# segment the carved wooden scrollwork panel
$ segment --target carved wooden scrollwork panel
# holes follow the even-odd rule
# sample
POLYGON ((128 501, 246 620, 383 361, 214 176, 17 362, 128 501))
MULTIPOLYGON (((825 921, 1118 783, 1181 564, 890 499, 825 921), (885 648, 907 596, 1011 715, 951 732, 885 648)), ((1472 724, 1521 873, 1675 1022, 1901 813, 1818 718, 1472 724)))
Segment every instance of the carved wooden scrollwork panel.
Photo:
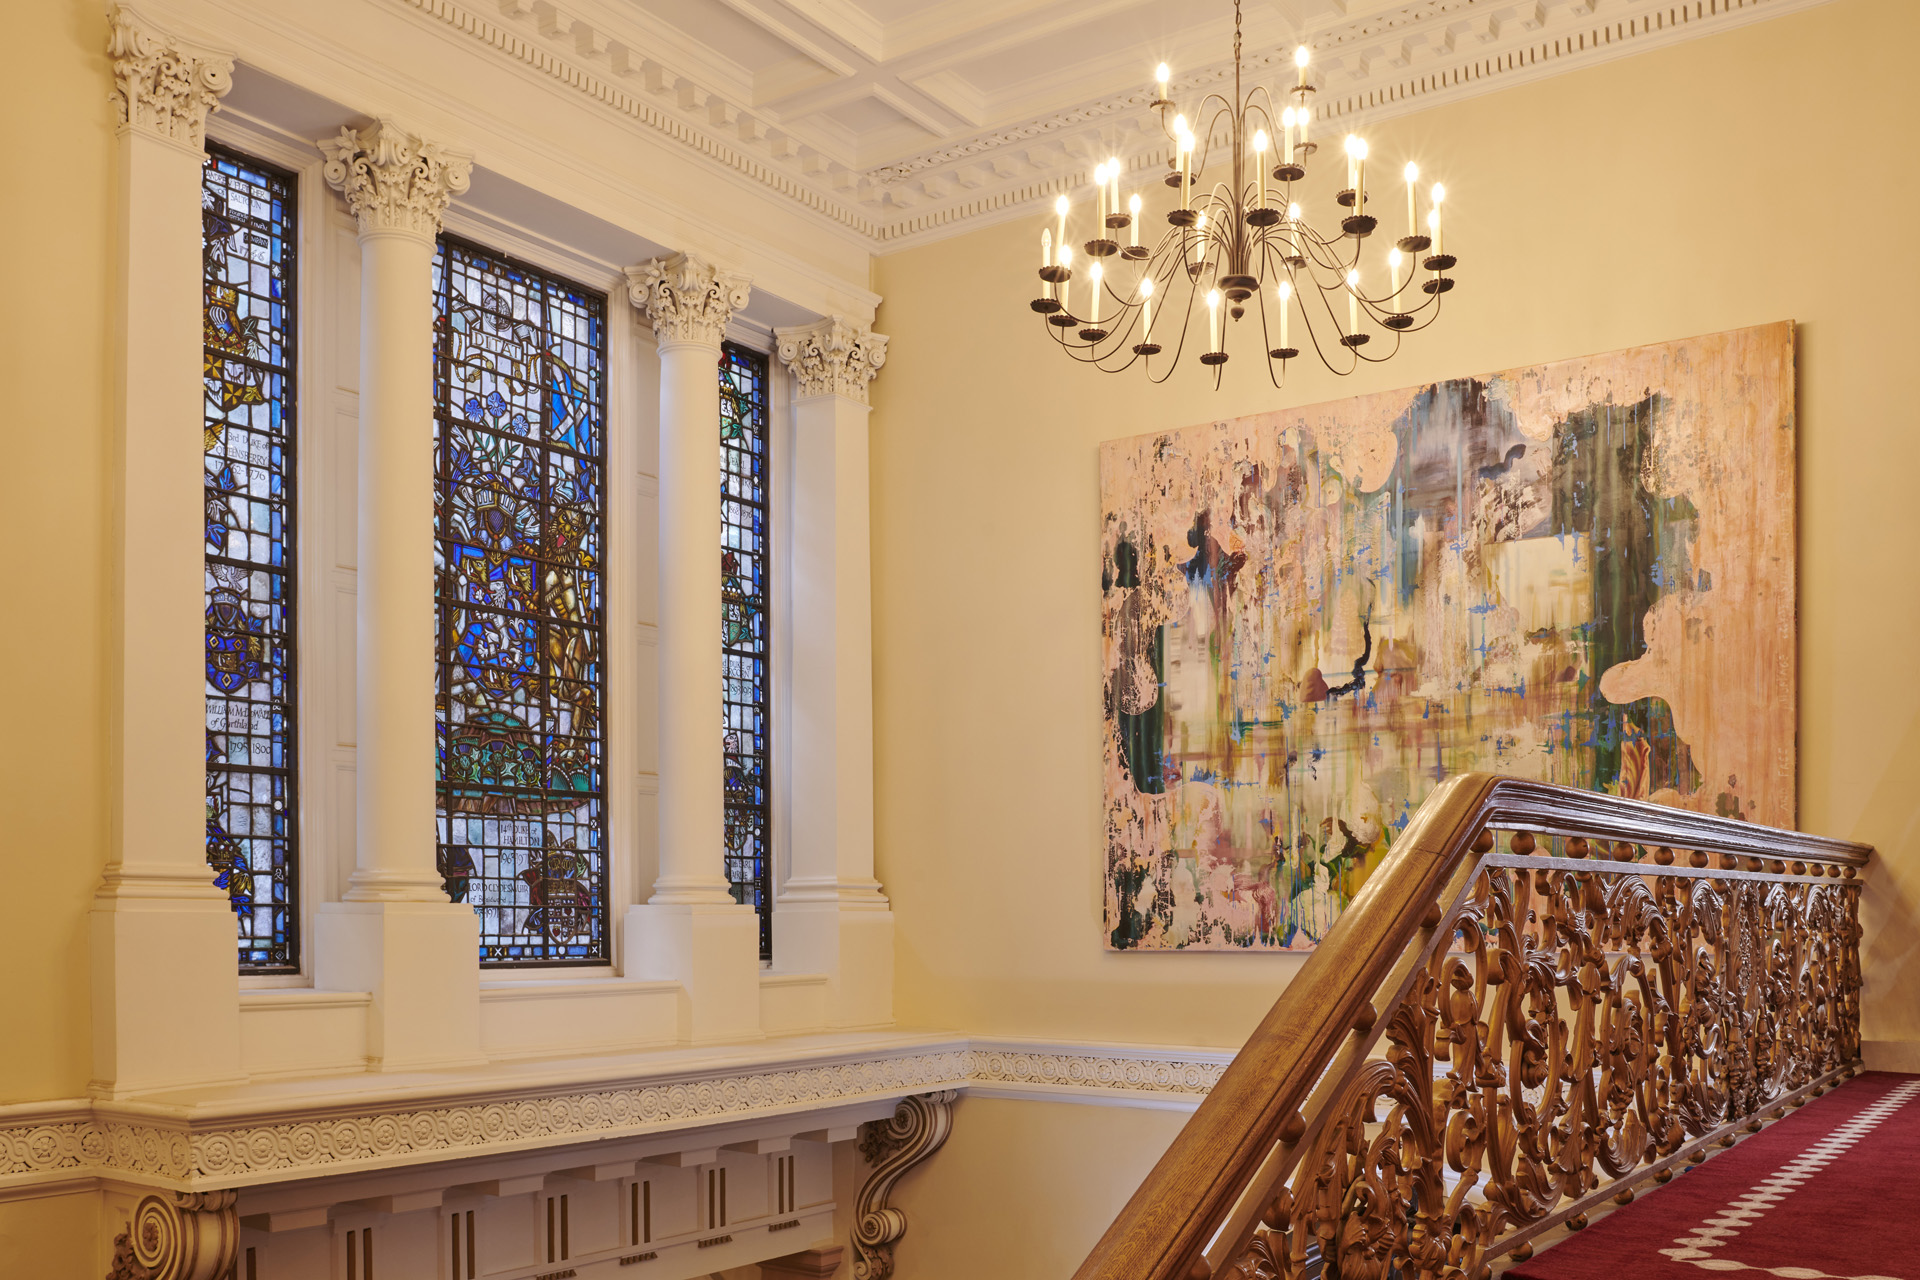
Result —
POLYGON ((1392 1275, 1481 1280, 1494 1257, 1548 1226, 1685 1158, 1709 1140, 1799 1100, 1854 1063, 1859 1051, 1857 883, 1748 862, 1749 870, 1678 865, 1672 852, 1621 845, 1592 859, 1585 841, 1568 840, 1569 857, 1533 856, 1534 838, 1520 832, 1507 854, 1484 857, 1453 917, 1452 947, 1438 944, 1377 1030, 1374 1048, 1309 1122, 1285 1186, 1266 1206, 1251 1241, 1225 1273, 1249 1280, 1296 1280, 1320 1267, 1343 1280, 1385 1280, 1392 1275))

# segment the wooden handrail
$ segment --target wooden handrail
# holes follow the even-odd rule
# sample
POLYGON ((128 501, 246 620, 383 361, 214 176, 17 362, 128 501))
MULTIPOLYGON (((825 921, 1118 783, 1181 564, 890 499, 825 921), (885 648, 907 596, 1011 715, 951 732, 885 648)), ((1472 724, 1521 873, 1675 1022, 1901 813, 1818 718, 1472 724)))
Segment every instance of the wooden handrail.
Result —
POLYGON ((1858 1056, 1857 874, 1871 847, 1549 784, 1479 773, 1455 776, 1432 793, 1076 1273, 1076 1280, 1199 1280, 1216 1275, 1295 1276, 1304 1249, 1386 1251, 1406 1275, 1477 1275, 1490 1255, 1521 1248, 1539 1230, 1698 1153, 1748 1115, 1803 1100, 1858 1056), (1505 1076, 1551 1070, 1566 1099, 1558 1111, 1579 1149, 1523 1149, 1539 1134, 1465 1140, 1504 1202, 1488 1212, 1442 1180, 1437 1133, 1373 1171, 1360 1199, 1406 1196, 1405 1224, 1373 1205, 1365 1210, 1376 1239, 1341 1219, 1361 1163, 1385 1159, 1356 1143, 1377 1096, 1393 1101, 1408 1136, 1446 1120, 1433 1078, 1435 1041, 1452 1055, 1450 1095, 1487 1130, 1493 1113, 1532 1114, 1505 1076), (1769 1047, 1764 1081, 1739 1047, 1699 1050, 1698 1029, 1711 1021, 1730 1042, 1759 1023, 1735 975, 1752 988, 1774 967, 1799 965, 1790 977, 1813 992, 1795 1027, 1809 1061, 1793 1064, 1769 1047), (1822 922, 1833 937, 1771 942, 1794 911, 1822 922), (1535 855, 1535 837, 1557 840, 1569 857, 1535 855), (1494 830, 1515 832, 1509 854, 1494 853, 1494 830), (1386 1062, 1367 1055, 1383 1036, 1391 1045, 1386 1062), (1562 1060, 1540 1065, 1542 1035, 1562 1060))

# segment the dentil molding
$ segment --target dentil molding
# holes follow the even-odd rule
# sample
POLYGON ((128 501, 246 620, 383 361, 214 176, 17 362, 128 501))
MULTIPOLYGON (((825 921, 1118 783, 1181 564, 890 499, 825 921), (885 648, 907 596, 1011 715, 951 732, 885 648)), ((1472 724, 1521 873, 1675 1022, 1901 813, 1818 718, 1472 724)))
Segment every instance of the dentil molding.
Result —
POLYGON ((360 235, 400 232, 430 240, 439 233, 444 213, 452 198, 469 190, 472 157, 415 136, 384 117, 363 130, 343 128, 338 136, 316 144, 327 159, 322 172, 329 185, 341 192, 351 212, 358 218, 360 235))
POLYGON ((0 1108, 0 1197, 17 1188, 95 1178, 194 1192, 491 1155, 592 1140, 650 1135, 682 1128, 956 1089, 995 1096, 1115 1105, 1189 1109, 1210 1091, 1233 1056, 1233 1051, 979 1039, 911 1038, 897 1046, 821 1058, 776 1060, 593 1087, 480 1090, 423 1102, 358 1103, 340 1093, 319 1092, 307 1101, 201 1118, 186 1108, 74 1101, 0 1108))
POLYGON ((232 85, 233 56, 186 45, 158 31, 125 5, 115 5, 110 12, 109 48, 116 86, 113 96, 122 125, 197 150, 203 150, 206 119, 232 85))
POLYGON ((796 377, 799 397, 838 395, 866 404, 869 400, 868 385, 885 362, 888 336, 874 333, 867 326, 840 316, 830 316, 810 325, 775 329, 778 355, 796 377))
POLYGON ((649 317, 658 342, 691 342, 719 349, 732 316, 747 306, 752 278, 742 273, 725 271, 701 259, 680 253, 627 269, 631 302, 649 317))

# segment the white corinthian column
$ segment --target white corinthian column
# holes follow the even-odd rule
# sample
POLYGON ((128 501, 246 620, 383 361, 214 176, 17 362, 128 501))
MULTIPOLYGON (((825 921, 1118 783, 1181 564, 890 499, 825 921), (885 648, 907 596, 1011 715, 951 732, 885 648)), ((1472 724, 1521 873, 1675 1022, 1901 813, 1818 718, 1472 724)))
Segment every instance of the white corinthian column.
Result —
POLYGON ((436 868, 433 475, 433 256, 442 213, 469 184, 470 158, 423 140, 384 119, 317 144, 326 157, 325 176, 358 219, 361 269, 356 636, 356 861, 343 902, 324 904, 316 918, 316 982, 321 988, 371 991, 369 1055, 382 1070, 478 1061, 478 927, 472 908, 449 903, 436 868))
POLYGON ((231 1079, 240 1073, 236 920, 206 861, 204 804, 205 674, 201 195, 205 119, 231 84, 232 57, 177 42, 116 5, 110 16, 109 40, 119 117, 112 414, 115 419, 114 627, 109 652, 110 839, 107 866, 90 917, 94 1090, 105 1095, 231 1079))
POLYGON ((727 324, 749 299, 750 279, 681 253, 628 269, 631 300, 652 322, 660 359, 658 640, 659 678, 659 871, 649 903, 629 909, 626 942, 630 974, 682 982, 688 994, 682 1006, 681 1037, 699 1042, 759 1035, 758 928, 755 911, 731 898, 724 866, 718 359, 727 324))
POLYGON ((791 867, 778 899, 783 967, 828 975, 826 1022, 833 1027, 872 1026, 891 1022, 893 916, 874 876, 871 616, 868 442, 868 385, 885 361, 887 339, 859 322, 834 315, 811 325, 776 330, 779 356, 795 376, 793 474, 791 732, 791 867))

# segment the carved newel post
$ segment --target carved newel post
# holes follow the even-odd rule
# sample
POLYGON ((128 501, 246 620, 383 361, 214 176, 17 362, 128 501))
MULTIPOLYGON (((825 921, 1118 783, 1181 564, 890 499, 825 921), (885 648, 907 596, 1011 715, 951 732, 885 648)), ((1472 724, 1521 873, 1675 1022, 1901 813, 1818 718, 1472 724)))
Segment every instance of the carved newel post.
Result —
POLYGON ((383 1070, 478 1061, 478 928, 472 909, 448 902, 436 865, 433 480, 434 420, 430 358, 434 337, 432 263, 443 212, 469 185, 470 159, 383 119, 318 144, 327 161, 324 174, 358 220, 361 266, 356 683, 355 865, 343 902, 323 904, 315 917, 316 975, 319 987, 373 992, 368 1051, 383 1070))
POLYGON ((778 355, 795 377, 792 507, 791 872, 778 897, 780 961, 785 968, 828 974, 827 1019, 833 1027, 873 1026, 891 1021, 893 916, 874 876, 871 618, 868 451, 869 385, 885 361, 888 339, 855 320, 833 315, 810 325, 777 330, 778 355))
POLYGON ((758 923, 753 908, 733 902, 724 867, 719 411, 718 360, 727 325, 748 300, 751 279, 682 253, 628 269, 630 299, 651 321, 660 359, 658 639, 659 870, 649 903, 629 909, 626 938, 629 974, 685 983, 682 1036, 697 1042, 759 1035, 758 923))
POLYGON ((118 114, 113 376, 115 522, 108 533, 115 572, 109 660, 109 847, 107 864, 90 916, 94 1089, 107 1096, 239 1077, 238 987, 235 921, 205 857, 204 393, 201 191, 205 121, 231 83, 232 57, 181 43, 117 6, 110 13, 109 44, 118 114))

